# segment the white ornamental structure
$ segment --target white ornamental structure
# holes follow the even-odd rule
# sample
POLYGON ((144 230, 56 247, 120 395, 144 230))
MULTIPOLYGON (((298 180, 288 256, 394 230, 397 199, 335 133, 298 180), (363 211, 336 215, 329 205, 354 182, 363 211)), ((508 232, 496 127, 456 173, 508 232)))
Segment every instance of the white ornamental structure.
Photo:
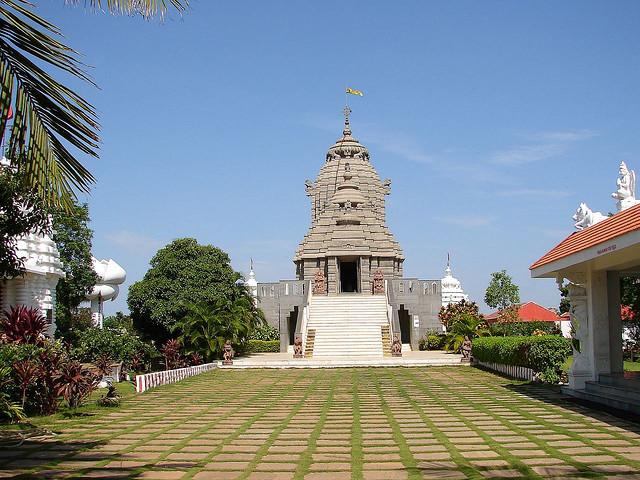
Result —
POLYGON ((452 276, 452 271, 450 265, 450 258, 448 255, 447 264, 445 271, 445 275, 441 280, 442 306, 445 307, 452 303, 458 303, 463 300, 468 301, 468 295, 464 293, 460 281, 452 276))
POLYGON ((8 310, 11 306, 23 305, 40 309, 42 313, 49 321, 49 335, 53 336, 55 329, 55 306, 56 286, 60 278, 65 277, 59 253, 53 240, 47 235, 30 234, 25 236, 18 237, 16 248, 17 256, 23 258, 25 272, 22 276, 0 280, 0 305, 3 311, 8 310))
POLYGON ((619 168, 619 176, 616 182, 616 191, 611 196, 617 201, 616 204, 618 211, 621 211, 640 203, 635 197, 636 178, 634 170, 629 170, 625 162, 621 161, 619 168))
POLYGON ((126 272, 118 263, 111 259, 99 260, 92 256, 93 268, 98 276, 98 281, 91 292, 85 298, 91 302, 91 307, 92 319, 95 326, 102 328, 103 316, 103 303, 107 300, 115 300, 119 293, 119 287, 126 279, 126 272))
POLYGON ((258 286, 255 274, 253 267, 253 260, 251 259, 250 267, 250 271, 247 279, 245 283, 245 287, 249 290, 251 296, 254 300, 254 302, 257 300, 258 286))

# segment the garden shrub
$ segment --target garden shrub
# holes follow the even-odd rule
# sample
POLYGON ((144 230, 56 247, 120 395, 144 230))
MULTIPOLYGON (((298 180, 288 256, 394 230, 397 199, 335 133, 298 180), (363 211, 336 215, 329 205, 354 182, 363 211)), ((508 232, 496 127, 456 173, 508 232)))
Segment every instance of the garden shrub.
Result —
POLYGON ((279 330, 265 322, 261 325, 254 329, 249 338, 253 340, 274 341, 280 339, 280 335, 279 330))
POLYGON ((571 343, 570 339, 553 335, 544 336, 481 337, 473 340, 472 353, 473 358, 480 361, 527 367, 538 373, 543 381, 550 383, 557 383, 564 362, 572 353, 571 343))
POLYGON ((252 339, 247 341, 246 347, 244 351, 247 353, 266 353, 270 352, 275 353, 280 352, 280 340, 260 340, 252 339))
POLYGON ((128 368, 134 363, 147 364, 159 355, 154 347, 149 344, 142 341, 137 335, 119 330, 104 329, 92 328, 80 334, 76 348, 72 352, 75 357, 84 362, 95 362, 100 356, 105 356, 111 359, 115 362, 123 362, 128 368))
POLYGON ((446 334, 428 334, 420 339, 419 344, 419 350, 442 350, 444 347, 446 339, 446 334))
POLYGON ((497 322, 490 325, 489 329, 492 336, 531 336, 537 329, 548 334, 560 334, 560 331, 554 322, 533 321, 535 322, 497 322))

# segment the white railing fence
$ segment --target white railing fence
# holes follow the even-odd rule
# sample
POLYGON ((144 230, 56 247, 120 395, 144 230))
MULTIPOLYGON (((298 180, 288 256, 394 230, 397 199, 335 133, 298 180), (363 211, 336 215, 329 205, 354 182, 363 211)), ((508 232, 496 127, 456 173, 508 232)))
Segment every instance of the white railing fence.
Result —
POLYGON ((162 371, 141 375, 136 375, 135 379, 136 389, 136 393, 141 393, 151 388, 163 385, 174 383, 184 379, 216 368, 217 363, 209 363, 201 365, 188 367, 177 369, 162 371))
POLYGON ((527 380, 533 380, 535 373, 531 368, 520 366, 510 365, 492 362, 486 362, 474 360, 474 365, 479 365, 483 367, 518 379, 527 380))

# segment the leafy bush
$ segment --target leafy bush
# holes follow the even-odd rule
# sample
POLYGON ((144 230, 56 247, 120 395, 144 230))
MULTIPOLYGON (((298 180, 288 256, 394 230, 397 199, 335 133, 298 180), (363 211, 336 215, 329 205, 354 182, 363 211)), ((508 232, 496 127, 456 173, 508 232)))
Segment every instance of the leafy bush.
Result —
POLYGON ((274 341, 280 339, 280 335, 279 330, 265 322, 261 325, 257 326, 251 334, 249 339, 253 340, 274 341))
POLYGON ((56 393, 64 398, 70 408, 74 409, 81 405, 84 400, 97 388, 100 378, 85 368, 78 361, 69 361, 62 365, 58 372, 54 376, 56 384, 56 393))
POLYGON ((495 336, 531 336, 535 330, 540 330, 549 334, 558 334, 561 332, 554 322, 548 322, 536 321, 534 322, 498 322, 491 324, 489 328, 492 335, 495 336))
POLYGON ((260 340, 252 339, 247 342, 245 353, 257 353, 280 352, 280 340, 260 340))
POLYGON ((561 372, 563 363, 572 352, 571 340, 560 336, 549 335, 545 336, 523 336, 501 337, 488 337, 473 339, 472 354, 475 360, 527 367, 538 373, 543 381, 550 383, 557 383, 561 372))
POLYGON ((5 312, 0 320, 0 329, 3 339, 8 342, 32 344, 42 340, 48 327, 48 323, 45 317, 41 313, 39 309, 22 305, 18 305, 5 312))
POLYGON ((135 334, 118 330, 92 328, 80 334, 78 344, 72 353, 78 359, 85 362, 94 362, 99 358, 103 356, 107 357, 116 362, 123 362, 128 368, 133 364, 140 365, 148 364, 154 358, 159 355, 153 346, 144 342, 135 334), (135 361, 133 357, 137 357, 135 361))
POLYGON ((444 347, 446 339, 446 334, 428 334, 420 339, 419 344, 419 350, 442 350, 444 347))

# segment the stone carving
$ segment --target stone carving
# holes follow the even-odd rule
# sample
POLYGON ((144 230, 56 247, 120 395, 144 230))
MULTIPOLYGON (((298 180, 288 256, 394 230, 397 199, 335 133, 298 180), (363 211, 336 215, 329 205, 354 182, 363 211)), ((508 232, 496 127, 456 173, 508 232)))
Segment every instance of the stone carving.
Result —
POLYGON ((616 191, 611 195, 617 202, 618 211, 622 211, 640 202, 635 197, 635 187, 636 180, 634 171, 629 169, 624 161, 621 161, 619 168, 619 176, 616 182, 616 191))
POLYGON ((568 296, 570 303, 571 332, 573 341, 574 353, 574 359, 571 370, 574 371, 588 370, 589 368, 586 349, 588 344, 589 332, 588 303, 587 291, 585 286, 573 283, 569 283, 568 288, 568 296))
POLYGON ((384 275, 381 269, 377 269, 374 273, 373 280, 373 294, 385 294, 384 281, 384 275))
POLYGON ((574 225, 577 230, 582 230, 608 218, 599 212, 594 212, 588 207, 586 203, 582 202, 579 206, 576 212, 572 218, 575 222, 574 225))
POLYGON ((390 179, 386 179, 383 182, 384 195, 389 195, 391 191, 391 183, 392 183, 390 179))
POLYGON ((393 357, 401 357, 402 355, 402 345, 399 338, 398 333, 394 334, 394 338, 391 347, 391 353, 393 357))
POLYGON ((223 360, 222 364, 225 365, 232 365, 233 363, 234 351, 232 347, 231 343, 228 339, 224 345, 223 356, 223 360))
POLYGON ((326 278, 323 271, 319 268, 316 272, 314 277, 313 290, 313 295, 323 295, 327 293, 326 278))
POLYGON ((461 361, 467 363, 465 362, 470 362, 471 356, 472 347, 472 343, 468 336, 465 336, 461 348, 462 357, 461 361))
POLYGON ((314 182, 308 179, 306 180, 305 181, 305 190, 307 195, 309 196, 313 195, 314 191, 314 182))
POLYGON ((302 341, 302 339, 300 335, 296 335, 294 342, 294 353, 293 357, 296 358, 303 358, 302 341))

